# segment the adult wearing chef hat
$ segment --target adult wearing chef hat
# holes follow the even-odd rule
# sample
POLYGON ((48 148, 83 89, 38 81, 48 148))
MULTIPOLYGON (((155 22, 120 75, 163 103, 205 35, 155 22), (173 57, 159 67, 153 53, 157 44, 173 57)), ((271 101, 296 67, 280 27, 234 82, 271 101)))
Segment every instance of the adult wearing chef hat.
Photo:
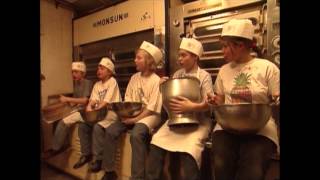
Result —
POLYGON ((213 93, 212 86, 212 80, 209 73, 199 67, 198 62, 203 52, 202 44, 198 40, 191 38, 183 38, 181 42, 178 54, 178 63, 180 64, 181 68, 173 74, 173 78, 191 76, 197 78, 200 82, 201 98, 200 102, 193 102, 184 97, 179 97, 171 99, 171 110, 176 113, 195 112, 196 118, 199 122, 198 127, 188 126, 173 128, 169 128, 167 120, 153 136, 151 142, 148 163, 146 174, 146 179, 151 180, 160 179, 163 169, 164 158, 167 151, 172 152, 178 152, 184 174, 183 179, 199 179, 201 159, 201 155, 204 148, 203 140, 207 138, 210 127, 210 114, 209 107, 205 100, 207 93, 213 93))
MULTIPOLYGON (((88 101, 92 87, 92 81, 85 79, 86 69, 86 65, 82 61, 77 61, 72 63, 72 68, 71 66, 73 81, 74 88, 72 97, 67 97, 63 95, 60 95, 60 102, 72 104, 72 105, 85 106, 88 102, 88 101)), ((54 133, 52 147, 49 151, 46 156, 49 157, 57 154, 63 151, 67 147, 66 145, 68 144, 66 140, 70 130, 69 130, 72 125, 79 122, 83 121, 82 117, 83 115, 83 111, 73 113, 59 121, 54 133)))
MULTIPOLYGON (((223 49, 224 57, 228 63, 221 67, 214 85, 214 89, 216 96, 209 96, 208 99, 211 104, 236 104, 240 103, 269 104, 271 100, 270 95, 274 99, 278 99, 280 94, 280 83, 279 76, 280 72, 277 66, 268 60, 252 57, 250 54, 253 42, 254 27, 249 19, 233 19, 223 25, 221 41, 223 49), (240 76, 244 77, 245 84, 245 88, 240 91, 235 90, 241 85, 238 83, 234 83, 240 76)), ((270 157, 276 150, 279 146, 277 130, 277 126, 272 116, 265 126, 256 134, 243 137, 223 130, 218 123, 214 129, 212 141, 214 149, 213 158, 215 180, 233 179, 240 180, 259 180, 263 179, 270 157)))
POLYGON ((160 49, 154 45, 146 41, 144 41, 136 52, 135 60, 136 68, 138 72, 132 75, 126 89, 125 97, 125 101, 134 102, 139 102, 143 103, 143 110, 137 117, 123 119, 114 123, 105 130, 106 136, 104 156, 105 168, 106 173, 102 179, 105 180, 116 179, 117 176, 115 172, 116 143, 122 133, 126 131, 129 126, 133 127, 130 136, 130 141, 132 150, 131 171, 131 180, 140 180, 145 179, 145 164, 147 151, 148 141, 151 132, 158 127, 161 122, 160 115, 162 104, 162 100, 159 88, 160 77, 155 73, 156 67, 162 59, 163 55, 160 49))

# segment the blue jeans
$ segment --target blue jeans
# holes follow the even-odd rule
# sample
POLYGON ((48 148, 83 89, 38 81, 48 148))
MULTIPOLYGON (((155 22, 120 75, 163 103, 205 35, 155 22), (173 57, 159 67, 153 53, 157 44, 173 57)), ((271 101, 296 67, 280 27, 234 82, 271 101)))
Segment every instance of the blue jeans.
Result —
MULTIPOLYGON (((142 123, 136 123, 131 131, 130 138, 131 147, 132 151, 131 172, 131 180, 137 180, 139 179, 144 180, 145 170, 145 162, 147 153, 147 149, 149 142, 149 138, 150 136, 148 127, 142 123)), ((105 131, 105 145, 103 155, 104 156, 103 160, 103 164, 106 170, 110 171, 114 170, 116 153, 118 140, 120 136, 123 132, 127 131, 128 127, 119 121, 116 122, 110 125, 105 131)))

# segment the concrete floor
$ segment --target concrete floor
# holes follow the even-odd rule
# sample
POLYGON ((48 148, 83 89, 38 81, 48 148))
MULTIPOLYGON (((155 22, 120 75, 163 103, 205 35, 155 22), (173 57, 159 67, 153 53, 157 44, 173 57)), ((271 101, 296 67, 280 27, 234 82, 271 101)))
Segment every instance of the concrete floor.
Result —
POLYGON ((45 163, 42 163, 41 166, 41 180, 80 180, 67 174, 49 165, 45 163))

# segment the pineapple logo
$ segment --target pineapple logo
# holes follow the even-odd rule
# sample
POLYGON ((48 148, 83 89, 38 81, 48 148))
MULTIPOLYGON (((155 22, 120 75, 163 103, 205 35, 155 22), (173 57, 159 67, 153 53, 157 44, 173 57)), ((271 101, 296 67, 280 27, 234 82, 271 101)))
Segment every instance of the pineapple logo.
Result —
POLYGON ((232 103, 236 104, 239 103, 252 103, 252 95, 250 90, 248 87, 248 86, 250 83, 250 76, 252 76, 245 73, 242 72, 236 76, 234 80, 235 85, 234 86, 231 91, 231 97, 232 103))

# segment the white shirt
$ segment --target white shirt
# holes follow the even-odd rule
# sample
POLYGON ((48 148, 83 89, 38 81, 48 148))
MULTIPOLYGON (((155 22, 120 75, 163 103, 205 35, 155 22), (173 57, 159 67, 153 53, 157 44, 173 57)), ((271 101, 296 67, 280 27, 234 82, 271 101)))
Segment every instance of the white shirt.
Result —
POLYGON ((121 101, 121 97, 119 89, 117 82, 114 77, 111 77, 103 83, 100 81, 96 82, 93 88, 90 98, 90 100, 94 100, 98 102, 102 102, 103 101, 108 103, 115 102, 119 102, 121 101))
POLYGON ((150 76, 146 77, 141 76, 141 72, 140 72, 133 75, 132 76, 126 89, 125 97, 125 101, 137 102, 141 102, 145 104, 147 109, 149 110, 160 114, 161 110, 162 102, 162 98, 160 93, 159 88, 160 77, 154 73, 153 72, 150 76))

